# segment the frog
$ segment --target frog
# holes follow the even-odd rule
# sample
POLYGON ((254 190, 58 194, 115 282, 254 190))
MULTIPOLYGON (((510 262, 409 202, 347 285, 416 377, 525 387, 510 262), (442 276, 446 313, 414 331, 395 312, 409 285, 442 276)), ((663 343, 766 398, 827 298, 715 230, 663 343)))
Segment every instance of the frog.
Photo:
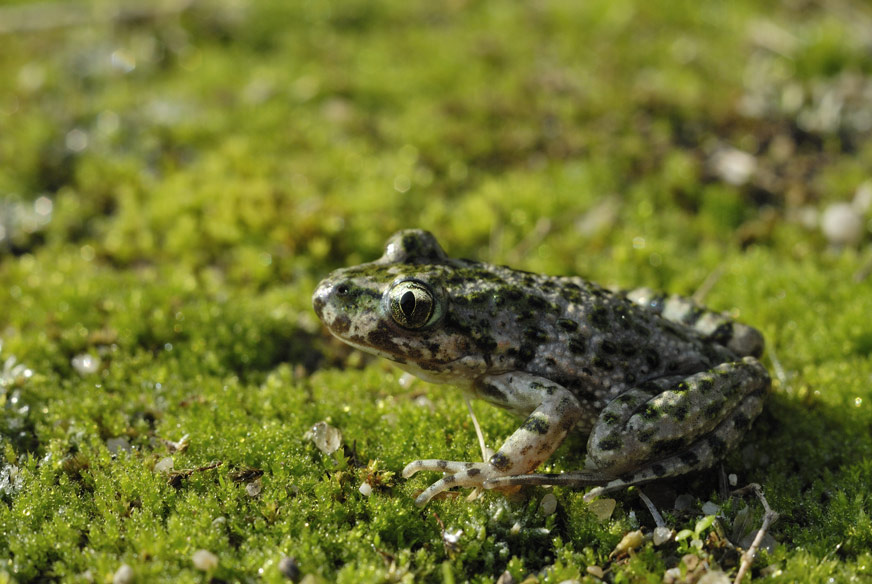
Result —
POLYGON ((647 288, 620 290, 607 288, 580 277, 539 274, 474 260, 450 257, 428 230, 407 229, 390 236, 380 259, 333 271, 318 284, 312 299, 315 313, 331 333, 352 347, 388 360, 426 382, 455 385, 468 395, 517 414, 523 421, 492 455, 480 462, 433 459, 412 460, 401 473, 407 479, 421 471, 443 473, 414 500, 419 507, 453 487, 512 490, 528 484, 591 488, 584 497, 588 500, 611 491, 710 468, 741 441, 761 411, 771 378, 760 360, 765 343, 759 330, 679 295, 658 294, 647 288), (587 436, 583 469, 556 473, 535 473, 572 431, 587 436))

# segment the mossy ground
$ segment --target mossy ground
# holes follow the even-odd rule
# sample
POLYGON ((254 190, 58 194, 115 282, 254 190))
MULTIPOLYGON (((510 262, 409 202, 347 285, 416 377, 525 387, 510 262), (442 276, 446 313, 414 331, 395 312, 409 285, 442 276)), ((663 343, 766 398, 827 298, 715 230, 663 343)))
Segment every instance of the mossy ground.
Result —
MULTIPOLYGON (((449 253, 629 287, 643 285, 690 295, 705 285, 707 302, 763 329, 776 381, 764 413, 723 467, 744 482, 759 482, 781 518, 771 531, 778 545, 756 562, 752 575, 781 582, 858 581, 872 572, 872 286, 869 230, 855 243, 836 249, 822 236, 813 219, 833 202, 850 201, 872 169, 872 14, 863 2, 532 2, 213 2, 115 5, 96 1, 73 13, 91 15, 70 25, 64 3, 0 5, 0 336, 5 367, 0 382, 0 581, 108 581, 126 563, 137 581, 282 581, 281 558, 294 557, 301 575, 322 582, 492 582, 507 569, 518 579, 596 581, 596 565, 611 582, 661 581, 667 568, 690 569, 690 553, 733 575, 737 561, 714 526, 700 533, 701 545, 645 543, 629 556, 609 556, 626 532, 655 525, 636 493, 618 493, 616 511, 600 522, 575 491, 556 488, 557 513, 545 516, 538 507, 545 490, 534 489, 521 498, 445 499, 418 510, 412 500, 431 476, 402 480, 395 474, 413 457, 478 458, 472 426, 456 390, 417 383, 404 390, 397 369, 348 352, 324 335, 310 308, 310 294, 330 269, 376 258, 386 237, 401 227, 433 230, 449 253), (343 432, 345 449, 325 456, 303 434, 322 419, 343 432), (218 566, 201 572, 191 558, 202 548, 218 556, 218 566), (368 498, 357 491, 365 480, 376 487, 368 498), (171 456, 174 472, 160 472, 171 456)), ((727 536, 743 505, 724 499, 715 469, 653 488, 673 529, 694 528, 708 499, 724 506, 718 523, 727 536), (668 502, 685 493, 697 502, 680 513, 668 502)), ((477 410, 489 443, 498 443, 518 422, 482 404, 477 410)), ((575 439, 551 461, 556 470, 581 466, 583 442, 575 439)))

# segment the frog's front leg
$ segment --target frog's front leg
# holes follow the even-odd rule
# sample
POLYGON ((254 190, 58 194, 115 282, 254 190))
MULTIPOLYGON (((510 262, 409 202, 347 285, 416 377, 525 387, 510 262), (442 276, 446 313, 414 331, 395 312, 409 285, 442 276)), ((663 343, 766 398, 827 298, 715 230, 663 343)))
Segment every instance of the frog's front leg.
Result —
POLYGON ((509 409, 524 413, 530 412, 523 424, 505 442, 499 450, 486 462, 477 463, 440 460, 417 460, 408 464, 401 472, 406 479, 419 471, 436 471, 450 473, 434 483, 417 497, 416 504, 423 507, 434 495, 454 486, 473 487, 482 486, 484 482, 498 477, 520 475, 531 472, 553 453, 582 416, 582 409, 578 401, 569 390, 545 379, 524 373, 509 373, 482 378, 476 383, 475 390, 478 395, 509 409))
POLYGON ((763 397, 770 381, 765 369, 754 357, 746 357, 740 361, 718 365, 710 370, 686 377, 669 377, 651 381, 623 393, 604 408, 589 437, 586 470, 555 475, 528 475, 521 477, 501 477, 486 482, 486 489, 514 485, 544 484, 573 486, 604 485, 591 491, 585 498, 589 499, 606 491, 665 477, 679 475, 709 467, 740 441, 754 419, 762 409, 763 397))

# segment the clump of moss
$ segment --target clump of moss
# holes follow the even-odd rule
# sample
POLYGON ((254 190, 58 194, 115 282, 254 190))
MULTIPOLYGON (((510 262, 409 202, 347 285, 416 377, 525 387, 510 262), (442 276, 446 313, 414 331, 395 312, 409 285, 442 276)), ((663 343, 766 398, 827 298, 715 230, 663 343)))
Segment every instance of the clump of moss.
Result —
MULTIPOLYGON (((775 383, 764 413, 723 467, 742 482, 759 481, 781 518, 771 531, 777 546, 761 555, 752 573, 793 581, 855 578, 868 572, 872 539, 870 345, 869 216, 856 246, 833 250, 816 227, 824 205, 853 200, 871 168, 868 43, 858 23, 869 19, 867 6, 848 2, 835 11, 786 3, 763 8, 749 1, 707 6, 666 3, 431 4, 390 0, 378 3, 176 4, 108 14, 96 3, 71 21, 63 5, 21 2, 0 7, 0 126, 0 465, 0 581, 134 579, 141 581, 247 580, 491 582, 508 570, 516 581, 662 580, 667 570, 737 569, 728 530, 744 512, 719 489, 718 470, 647 488, 674 530, 690 529, 694 537, 657 546, 643 535, 629 552, 615 550, 629 532, 651 533, 655 524, 634 492, 616 494, 614 510, 597 514, 577 492, 554 488, 557 513, 543 513, 541 488, 510 499, 491 493, 473 502, 451 495, 419 510, 412 501, 427 479, 402 480, 395 475, 409 459, 432 455, 472 461, 479 456, 466 410, 454 389, 416 385, 402 390, 396 371, 327 339, 310 309, 311 291, 332 268, 377 258, 389 233, 408 226, 431 229, 449 253, 545 272, 582 275, 618 287, 644 285, 687 294, 706 288, 706 302, 764 330, 775 383), (327 455, 305 436, 321 420, 343 432, 341 448, 327 455), (697 530, 705 502, 719 505, 718 519, 697 530)), ((510 415, 479 407, 488 444, 495 445, 518 425, 510 415)), ((576 436, 548 463, 554 471, 583 466, 584 439, 576 436)))

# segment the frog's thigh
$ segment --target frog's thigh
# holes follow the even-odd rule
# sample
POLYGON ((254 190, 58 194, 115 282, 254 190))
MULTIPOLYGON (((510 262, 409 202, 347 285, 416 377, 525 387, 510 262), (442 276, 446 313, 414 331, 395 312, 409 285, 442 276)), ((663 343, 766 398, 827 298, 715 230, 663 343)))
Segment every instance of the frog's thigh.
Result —
POLYGON ((585 495, 585 499, 590 499, 607 491, 670 476, 676 476, 711 467, 714 463, 721 459, 725 453, 740 442, 748 428, 751 421, 761 412, 763 404, 763 392, 759 391, 745 396, 730 412, 712 432, 700 438, 682 450, 677 451, 664 458, 644 464, 597 488, 585 495))
MULTIPOLYGON (((718 457, 727 447, 718 446, 718 441, 736 442, 762 407, 762 395, 769 384, 769 377, 762 365, 751 356, 739 361, 719 365, 709 370, 682 379, 668 378, 645 384, 615 399, 602 411, 589 439, 587 469, 600 471, 613 476, 636 471, 647 465, 651 465, 699 448, 696 458, 709 461, 708 449, 697 442, 712 442, 710 450, 718 457)), ((698 463, 684 466, 703 468, 698 463)), ((676 465, 673 474, 681 473, 676 465)), ((687 455, 688 462, 695 457, 687 455)))

